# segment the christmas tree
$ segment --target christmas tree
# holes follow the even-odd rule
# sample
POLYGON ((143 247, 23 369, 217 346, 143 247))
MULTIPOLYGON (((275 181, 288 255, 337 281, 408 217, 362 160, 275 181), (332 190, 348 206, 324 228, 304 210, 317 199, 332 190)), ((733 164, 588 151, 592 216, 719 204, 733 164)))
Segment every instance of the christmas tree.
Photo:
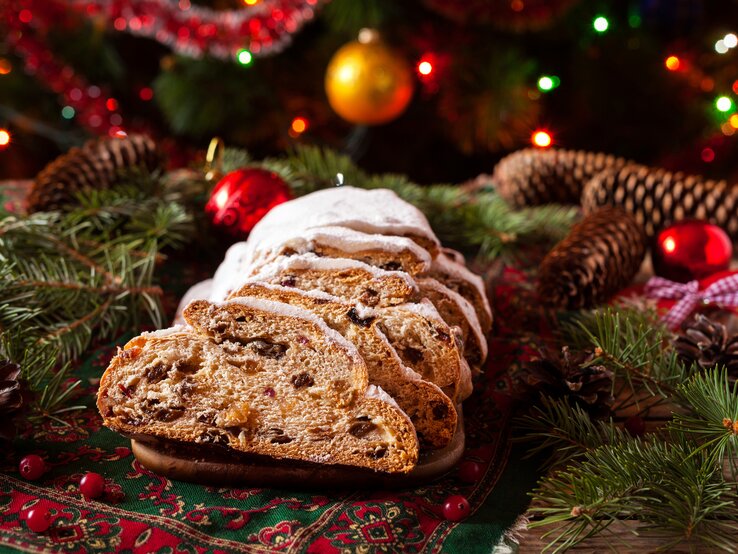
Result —
POLYGON ((52 158, 89 135, 113 135, 133 131, 146 131, 168 145, 171 165, 183 165, 217 133, 229 145, 242 147, 259 156, 276 154, 298 144, 316 144, 344 151, 365 170, 403 173, 420 182, 460 181, 490 170, 503 154, 529 144, 609 152, 647 164, 728 178, 737 169, 732 152, 738 119, 735 109, 735 35, 724 24, 737 16, 735 4, 680 1, 583 2, 574 0, 417 1, 283 0, 12 0, 3 4, 0 22, 5 39, 0 54, 0 177, 29 177, 52 158), (361 103, 384 86, 384 92, 369 105, 361 103))

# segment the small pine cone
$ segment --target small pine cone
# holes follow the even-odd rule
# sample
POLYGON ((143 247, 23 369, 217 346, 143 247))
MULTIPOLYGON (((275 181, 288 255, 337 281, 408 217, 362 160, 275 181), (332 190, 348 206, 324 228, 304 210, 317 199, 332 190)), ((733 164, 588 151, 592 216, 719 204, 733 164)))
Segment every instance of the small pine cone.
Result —
POLYGON ((625 159, 601 153, 558 149, 541 150, 537 149, 524 149, 509 155, 501 160, 495 167, 493 178, 499 194, 513 206, 518 207, 539 205, 548 203, 579 204, 583 188, 593 176, 608 168, 619 168, 628 163, 625 159))
POLYGON ((591 307, 603 302, 629 284, 639 269, 646 252, 646 239, 642 229, 629 214, 618 208, 606 206, 588 215, 571 230, 569 234, 550 251, 539 266, 538 291, 540 299, 550 306, 567 309, 579 309, 591 307))
POLYGON ((728 185, 726 181, 712 181, 699 176, 676 173, 635 164, 630 164, 624 167, 605 171, 595 177, 587 184, 582 195, 582 205, 586 214, 603 205, 620 206, 633 216, 644 228, 648 237, 653 238, 659 231, 675 222, 686 219, 705 220, 721 227, 728 233, 732 240, 738 242, 738 185, 728 185))
POLYGON ((90 140, 81 148, 73 148, 46 166, 37 176, 28 198, 28 211, 32 212, 59 209, 74 202, 75 193, 85 189, 100 189, 112 187, 125 171, 136 169, 152 172, 161 167, 163 159, 153 140, 143 135, 130 135, 124 138, 106 138, 90 140))
POLYGON ((517 376, 521 384, 530 397, 541 394, 554 398, 567 398, 593 415, 606 415, 613 401, 612 391, 613 383, 613 373, 602 365, 589 365, 592 359, 592 353, 572 354, 567 347, 563 347, 560 352, 544 351, 539 359, 532 360, 523 366, 517 376))
POLYGON ((702 369, 717 367, 726 367, 731 380, 738 378, 738 335, 730 336, 726 327, 722 324, 712 320, 701 314, 696 314, 692 320, 683 326, 682 334, 675 339, 674 346, 679 357, 687 367, 691 367, 695 364, 702 369))
POLYGON ((8 441, 13 439, 15 434, 15 428, 13 418, 21 409, 23 401, 19 379, 21 367, 7 360, 0 360, 0 441, 4 440, 8 441))

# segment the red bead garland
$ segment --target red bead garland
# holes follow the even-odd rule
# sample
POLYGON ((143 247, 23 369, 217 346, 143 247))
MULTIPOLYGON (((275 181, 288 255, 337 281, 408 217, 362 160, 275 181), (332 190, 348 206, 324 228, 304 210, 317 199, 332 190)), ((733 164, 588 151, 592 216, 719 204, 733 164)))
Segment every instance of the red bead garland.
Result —
POLYGON ((88 472, 80 479, 80 491, 86 500, 99 498, 103 495, 105 488, 105 480, 100 474, 93 472, 88 472))
POLYGON ((45 462, 39 455, 31 454, 21 458, 19 465, 19 471, 22 477, 25 479, 33 481, 37 480, 42 477, 45 472, 45 462))
POLYGON ((25 519, 27 527, 32 531, 36 533, 43 533, 47 531, 51 525, 51 515, 49 510, 42 507, 35 506, 27 511, 25 514, 25 519))
POLYGON ((444 518, 450 521, 457 522, 466 518, 470 513, 470 505, 468 501, 464 496, 458 495, 451 495, 446 500, 443 506, 443 514, 444 518))

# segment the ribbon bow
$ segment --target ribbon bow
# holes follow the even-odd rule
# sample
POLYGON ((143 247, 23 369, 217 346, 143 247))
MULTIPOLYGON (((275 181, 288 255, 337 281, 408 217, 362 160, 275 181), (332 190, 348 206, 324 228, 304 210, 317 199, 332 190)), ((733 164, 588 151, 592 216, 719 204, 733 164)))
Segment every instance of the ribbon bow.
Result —
POLYGON ((733 274, 715 282, 701 292, 699 288, 699 282, 695 280, 685 283, 674 282, 660 277, 653 277, 646 283, 644 291, 647 296, 654 298, 677 300, 676 304, 660 319, 671 329, 675 329, 689 316, 700 303, 707 304, 713 303, 734 307, 738 306, 738 274, 733 274))

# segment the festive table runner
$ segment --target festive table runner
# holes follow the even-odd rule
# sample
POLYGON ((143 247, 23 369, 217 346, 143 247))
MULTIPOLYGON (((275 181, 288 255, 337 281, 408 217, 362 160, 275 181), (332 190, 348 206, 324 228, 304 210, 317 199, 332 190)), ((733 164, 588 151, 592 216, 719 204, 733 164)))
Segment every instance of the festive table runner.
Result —
MULTIPOLYGON (((475 393, 464 405, 467 444, 464 459, 479 462, 484 469, 483 479, 472 485, 462 483, 454 471, 426 486, 394 491, 350 490, 340 492, 208 487, 165 479, 142 467, 131 454, 129 441, 101 426, 101 420, 94 405, 99 378, 117 347, 132 336, 129 332, 113 343, 95 345, 78 367, 75 374, 85 383, 81 401, 87 408, 65 414, 61 418, 22 424, 14 448, 3 453, 0 464, 0 546, 31 552, 170 552, 440 552, 489 553, 499 546, 513 544, 507 532, 527 505, 526 493, 534 485, 537 474, 535 463, 523 458, 510 441, 511 408, 508 369, 527 354, 527 341, 538 336, 538 321, 529 319, 530 304, 525 302, 525 278, 521 273, 507 272, 495 296, 496 328, 490 347, 492 355, 486 372, 475 385, 475 393), (82 475, 90 470, 105 475, 109 492, 100 500, 84 501, 77 486, 82 475), (52 512, 52 528, 40 535, 28 530, 20 513, 39 502, 52 512), (463 494, 471 504, 471 516, 460 523, 447 522, 442 515, 442 503, 451 494, 463 494), (32 482, 21 479, 17 469, 19 458, 32 452, 43 457, 49 469, 41 480, 32 482), (529 333, 528 340, 517 336, 521 328, 529 333)), ((201 278, 195 268, 186 267, 184 271, 164 271, 163 287, 170 293, 168 302, 171 313, 184 286, 201 278)))

